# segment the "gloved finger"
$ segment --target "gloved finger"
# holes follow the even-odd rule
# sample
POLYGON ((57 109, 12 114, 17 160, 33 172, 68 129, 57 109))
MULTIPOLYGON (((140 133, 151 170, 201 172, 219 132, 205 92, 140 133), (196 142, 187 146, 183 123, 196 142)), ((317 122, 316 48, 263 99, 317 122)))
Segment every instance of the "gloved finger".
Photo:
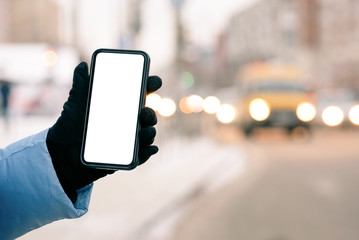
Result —
POLYGON ((143 128, 139 131, 139 142, 140 146, 148 146, 152 144, 153 144, 156 134, 156 129, 154 127, 150 126, 143 128))
POLYGON ((157 124, 157 117, 155 111, 153 109, 146 107, 145 107, 141 110, 139 118, 140 122, 140 123, 142 127, 153 126, 157 124))
POLYGON ((97 169, 91 168, 83 165, 80 169, 79 167, 78 175, 82 177, 78 179, 77 180, 77 185, 76 183, 77 189, 78 189, 89 184, 89 180, 87 179, 91 179, 92 182, 104 177, 109 174, 112 174, 116 171, 111 170, 97 169))
POLYGON ((147 82, 147 92, 148 94, 153 92, 159 89, 162 85, 162 81, 160 77, 156 76, 149 76, 147 82))
POLYGON ((159 150, 157 146, 148 146, 140 148, 139 153, 139 165, 140 165, 146 162, 152 155, 156 154, 159 150))

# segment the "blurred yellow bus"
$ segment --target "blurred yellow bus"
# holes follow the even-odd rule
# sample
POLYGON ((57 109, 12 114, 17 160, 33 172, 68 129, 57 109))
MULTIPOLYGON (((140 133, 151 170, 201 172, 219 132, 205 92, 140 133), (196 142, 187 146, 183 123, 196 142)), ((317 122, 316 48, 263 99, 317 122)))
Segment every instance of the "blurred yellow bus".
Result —
POLYGON ((240 88, 240 100, 239 104, 240 114, 240 125, 246 135, 250 135, 256 128, 271 127, 278 127, 286 129, 290 132, 299 127, 303 127, 309 130, 311 121, 315 118, 316 110, 312 102, 311 95, 303 83, 304 73, 302 69, 295 65, 260 62, 249 64, 241 68, 238 77, 238 81, 240 88))

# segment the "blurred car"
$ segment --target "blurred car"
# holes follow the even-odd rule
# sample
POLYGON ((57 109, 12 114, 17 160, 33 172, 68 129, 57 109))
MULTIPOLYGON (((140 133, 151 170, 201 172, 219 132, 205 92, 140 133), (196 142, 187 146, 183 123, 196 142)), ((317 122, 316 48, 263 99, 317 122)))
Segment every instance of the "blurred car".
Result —
POLYGON ((309 131, 311 123, 316 114, 316 110, 312 102, 311 95, 301 80, 302 75, 297 66, 286 65, 258 64, 247 69, 242 80, 241 88, 242 92, 240 100, 241 109, 240 118, 240 126, 246 135, 250 135, 256 128, 273 127, 278 127, 286 129, 289 133, 298 127, 303 127, 309 131))
POLYGON ((350 126, 359 125, 359 94, 350 89, 326 89, 318 91, 317 97, 318 95, 318 100, 316 105, 318 113, 318 118, 316 119, 316 123, 319 124, 332 127, 343 126, 350 126))

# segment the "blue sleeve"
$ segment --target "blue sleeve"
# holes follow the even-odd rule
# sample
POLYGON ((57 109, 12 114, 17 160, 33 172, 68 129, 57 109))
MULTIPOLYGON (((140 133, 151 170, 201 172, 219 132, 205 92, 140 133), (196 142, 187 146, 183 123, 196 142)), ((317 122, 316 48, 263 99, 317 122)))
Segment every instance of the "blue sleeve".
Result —
POLYGON ((35 135, 28 137, 10 145, 4 149, 0 149, 0 239, 13 239, 22 235, 32 230, 57 220, 68 218, 76 218, 82 216, 87 212, 92 188, 91 184, 78 191, 78 197, 77 202, 73 205, 62 188, 52 164, 51 158, 47 149, 46 142, 47 130, 35 135))

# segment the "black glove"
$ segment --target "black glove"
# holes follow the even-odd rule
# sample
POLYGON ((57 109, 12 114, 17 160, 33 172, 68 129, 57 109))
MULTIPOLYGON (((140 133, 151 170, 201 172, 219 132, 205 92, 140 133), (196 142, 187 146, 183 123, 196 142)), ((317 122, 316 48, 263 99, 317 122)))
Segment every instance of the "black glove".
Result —
MULTIPOLYGON (((87 99, 89 86, 88 63, 82 62, 74 69, 73 84, 68 99, 65 103, 61 115, 53 126, 49 129, 46 141, 49 153, 52 159, 52 162, 58 178, 64 190, 73 203, 76 202, 77 196, 76 190, 80 189, 85 186, 98 179, 114 172, 110 170, 102 170, 89 168, 82 164, 80 160, 81 144, 82 139, 87 99)), ((142 164, 148 160, 150 156, 158 152, 158 147, 150 145, 154 142, 156 131, 153 126, 157 123, 156 114, 151 108, 143 108, 139 116, 141 127, 139 134, 139 164, 142 164)), ((155 75, 148 78, 147 89, 147 93, 155 91, 161 87, 162 83, 161 79, 155 75)))

